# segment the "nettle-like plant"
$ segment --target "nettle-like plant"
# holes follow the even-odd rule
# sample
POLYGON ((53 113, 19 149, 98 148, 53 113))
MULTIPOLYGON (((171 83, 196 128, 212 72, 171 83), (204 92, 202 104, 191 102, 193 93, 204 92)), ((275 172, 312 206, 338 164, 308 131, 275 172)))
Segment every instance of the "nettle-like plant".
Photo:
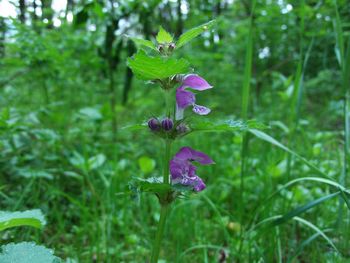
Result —
POLYGON ((251 128, 256 128, 260 125, 253 121, 244 122, 238 121, 222 121, 212 122, 202 119, 212 111, 208 108, 197 104, 195 95, 191 90, 199 92, 214 88, 205 79, 198 75, 194 74, 189 62, 183 58, 175 58, 174 55, 178 49, 213 26, 214 20, 192 29, 181 35, 177 41, 166 31, 161 26, 156 38, 156 46, 152 41, 131 37, 140 50, 133 57, 128 59, 128 65, 136 76, 140 79, 159 84, 164 94, 165 106, 165 111, 161 117, 151 117, 145 124, 128 126, 128 129, 134 130, 147 128, 154 135, 163 140, 165 145, 163 178, 137 179, 136 183, 131 184, 132 189, 143 192, 150 192, 157 195, 161 208, 159 223, 152 251, 151 262, 155 263, 158 259, 162 237, 170 205, 177 197, 181 196, 186 192, 202 192, 206 187, 205 183, 196 173, 197 168, 194 162, 204 165, 214 164, 213 160, 206 154, 187 146, 177 149, 177 154, 171 155, 173 141, 178 140, 191 133, 201 131, 242 131, 251 128), (194 114, 190 114, 190 108, 194 114))
MULTIPOLYGON (((18 243, 11 243, 4 245, 0 246, 0 263, 10 263, 14 262, 23 263, 27 262, 46 263, 58 263, 63 262, 61 259, 55 256, 52 250, 45 247, 37 244, 33 242, 22 242, 18 243)), ((0 211, 0 232, 16 227, 21 227, 25 226, 30 227, 39 228, 39 229, 44 227, 46 223, 45 218, 40 209, 36 209, 32 210, 27 210, 22 212, 18 211, 13 212, 7 211, 0 211)))

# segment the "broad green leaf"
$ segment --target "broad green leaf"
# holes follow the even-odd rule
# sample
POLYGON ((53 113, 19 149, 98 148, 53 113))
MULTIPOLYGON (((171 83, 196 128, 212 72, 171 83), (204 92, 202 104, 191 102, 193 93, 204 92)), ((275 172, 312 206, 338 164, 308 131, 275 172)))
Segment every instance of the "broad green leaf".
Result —
POLYGON ((160 27, 159 31, 156 37, 157 42, 161 44, 165 43, 169 43, 173 42, 173 38, 170 33, 169 33, 162 27, 160 27))
POLYGON ((211 20, 213 21, 210 21, 197 27, 191 29, 181 35, 178 40, 176 44, 176 47, 179 48, 181 47, 190 41, 195 38, 202 33, 208 30, 215 24, 215 20, 211 20))
POLYGON ((22 242, 17 244, 13 243, 1 246, 0 263, 26 263, 30 262, 35 263, 56 263, 63 262, 59 258, 54 255, 52 250, 47 248, 43 246, 37 245, 33 242, 22 242))
POLYGON ((142 156, 142 157, 138 159, 138 162, 139 166, 143 173, 147 174, 151 173, 154 169, 156 164, 154 160, 146 156, 142 156))
POLYGON ((163 179, 160 177, 161 178, 156 177, 152 177, 150 178, 145 179, 139 178, 134 178, 136 179, 131 182, 131 188, 137 189, 138 191, 143 192, 157 193, 162 194, 167 192, 171 190, 172 188, 170 184, 167 184, 163 183, 163 179))
POLYGON ((168 59, 160 57, 154 57, 146 55, 144 51, 140 50, 134 57, 128 59, 128 65, 136 76, 141 79, 146 80, 159 80, 167 78, 173 76, 177 74, 183 74, 189 72, 189 65, 190 65, 188 61, 184 59, 179 59, 179 60, 172 58, 168 58, 168 59))
POLYGON ((191 128, 192 132, 198 131, 205 132, 227 132, 244 131, 250 129, 264 129, 267 127, 255 120, 250 120, 245 122, 243 121, 224 120, 226 121, 218 121, 214 122, 206 121, 195 121, 191 124, 191 128))
POLYGON ((80 117, 81 117, 88 120, 98 120, 102 119, 102 115, 98 109, 91 107, 87 107, 79 110, 80 117))
POLYGON ((1 211, 0 212, 0 231, 2 231, 9 228, 20 226, 31 226, 36 228, 40 228, 44 226, 46 223, 44 216, 40 210, 39 209, 35 209, 33 210, 29 210, 21 212, 15 211, 17 212, 1 211))
POLYGON ((139 38, 131 37, 128 36, 128 38, 129 38, 135 43, 138 48, 143 47, 147 47, 156 51, 157 51, 157 49, 152 41, 147 40, 139 38))
POLYGON ((276 226, 284 223, 290 219, 301 214, 314 207, 324 202, 325 201, 330 199, 336 196, 340 195, 341 192, 339 191, 322 197, 318 199, 312 201, 289 212, 276 220, 271 224, 274 226, 276 226))
POLYGON ((89 158, 88 162, 88 166, 90 170, 96 169, 100 167, 104 164, 106 160, 106 156, 103 154, 99 154, 95 156, 94 156, 90 158, 89 158))

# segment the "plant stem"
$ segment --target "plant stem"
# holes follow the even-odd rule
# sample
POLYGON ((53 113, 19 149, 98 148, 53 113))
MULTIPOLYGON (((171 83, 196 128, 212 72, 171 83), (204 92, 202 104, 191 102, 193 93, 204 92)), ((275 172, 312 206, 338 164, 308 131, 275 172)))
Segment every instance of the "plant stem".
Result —
MULTIPOLYGON (((160 217, 158 224, 157 232, 153 246, 151 257, 151 263, 157 263, 159 255, 161 243, 162 240, 169 208, 169 204, 161 202, 161 206, 160 217)), ((169 165, 171 150, 171 139, 167 138, 165 140, 165 148, 163 177, 163 183, 168 184, 170 183, 169 176, 169 165)), ((169 90, 165 90, 166 115, 167 117, 171 116, 172 107, 171 102, 171 93, 169 90)))
POLYGON ((165 154, 164 163, 163 178, 163 182, 167 184, 169 184, 169 163, 170 159, 171 145, 171 141, 170 139, 166 139, 165 142, 165 154))
MULTIPOLYGON (((242 108, 241 115, 243 121, 247 121, 248 117, 249 104, 250 90, 250 85, 252 72, 253 54, 253 17, 255 6, 256 1, 254 0, 251 7, 251 13, 249 21, 249 29, 247 39, 247 44, 245 60, 244 77, 242 93, 242 108)), ((244 192, 245 191, 244 182, 246 171, 246 163, 248 155, 248 151, 249 137, 247 133, 244 133, 242 138, 241 159, 240 185, 239 194, 240 192, 240 199, 239 212, 241 228, 240 233, 240 239, 238 251, 239 259, 238 257, 238 262, 240 262, 242 256, 241 254, 243 247, 244 232, 243 228, 244 214, 245 201, 244 192)))
POLYGON ((155 240, 152 251, 151 260, 150 262, 153 263, 157 263, 158 261, 159 254, 160 250, 160 247, 164 231, 166 220, 168 213, 168 208, 169 208, 168 204, 162 204, 161 207, 160 217, 158 225, 158 227, 155 240))
POLYGON ((170 90, 164 90, 165 96, 165 101, 166 113, 166 117, 170 118, 171 116, 172 107, 171 104, 171 98, 172 100, 171 95, 172 95, 170 90))

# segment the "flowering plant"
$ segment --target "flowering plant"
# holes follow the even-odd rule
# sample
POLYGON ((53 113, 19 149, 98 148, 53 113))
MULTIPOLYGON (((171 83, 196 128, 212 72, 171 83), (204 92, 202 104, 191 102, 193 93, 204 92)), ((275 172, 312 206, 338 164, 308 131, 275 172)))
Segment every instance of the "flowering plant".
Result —
POLYGON ((171 203, 185 191, 192 192, 200 192, 206 188, 205 182, 197 174, 197 167, 193 164, 209 165, 214 164, 213 160, 206 154, 187 146, 181 148, 171 157, 173 140, 177 140, 190 133, 198 131, 228 131, 243 130, 256 125, 252 123, 243 123, 238 121, 212 122, 202 120, 198 121, 188 118, 186 109, 190 107, 195 114, 202 115, 207 115, 212 111, 208 108, 197 104, 195 94, 190 90, 203 91, 213 88, 204 78, 191 72, 190 63, 186 60, 173 58, 173 53, 191 40, 213 26, 214 20, 187 31, 175 41, 171 35, 161 27, 156 37, 157 46, 152 41, 136 38, 130 38, 139 46, 139 51, 132 57, 128 59, 128 65, 136 76, 141 79, 159 84, 164 93, 165 107, 165 117, 150 117, 147 122, 141 125, 134 125, 127 127, 132 130, 147 128, 155 135, 164 140, 165 149, 164 153, 163 178, 139 179, 137 189, 146 192, 151 192, 157 195, 161 206, 161 210, 158 228, 151 255, 151 263, 157 263, 166 220, 171 203), (145 50, 150 50, 153 56, 146 54, 145 50))

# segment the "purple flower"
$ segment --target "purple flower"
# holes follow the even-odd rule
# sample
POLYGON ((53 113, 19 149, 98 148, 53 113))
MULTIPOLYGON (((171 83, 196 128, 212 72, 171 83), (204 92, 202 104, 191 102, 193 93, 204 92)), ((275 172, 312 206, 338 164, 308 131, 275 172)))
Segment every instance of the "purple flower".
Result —
POLYGON ((196 175, 196 169, 198 168, 191 163, 195 161, 203 165, 207 165, 215 163, 210 157, 203 153, 195 150, 189 147, 183 147, 178 151, 170 162, 170 169, 171 179, 173 184, 179 184, 187 186, 192 186, 194 191, 198 192, 204 190, 206 186, 205 185, 201 178, 196 175))
POLYGON ((186 75, 183 80, 182 85, 177 89, 176 94, 176 119, 178 120, 183 118, 183 113, 186 108, 193 105, 193 111, 197 114, 201 115, 205 115, 209 114, 211 110, 209 108, 195 104, 196 99, 195 98, 195 94, 185 89, 190 88, 195 90, 202 91, 213 87, 205 80, 199 76, 194 74, 186 75))

